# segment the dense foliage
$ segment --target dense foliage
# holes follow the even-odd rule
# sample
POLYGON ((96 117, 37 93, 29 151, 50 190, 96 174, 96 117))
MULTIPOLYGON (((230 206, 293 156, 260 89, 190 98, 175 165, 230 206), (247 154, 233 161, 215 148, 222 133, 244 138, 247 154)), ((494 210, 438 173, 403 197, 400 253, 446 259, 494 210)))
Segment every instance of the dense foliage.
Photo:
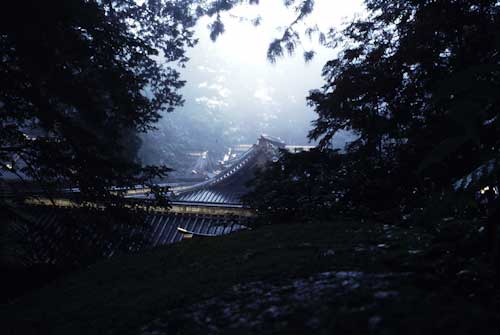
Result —
POLYGON ((265 221, 287 221, 299 219, 305 220, 328 216, 333 209, 337 215, 347 210, 346 205, 343 201, 342 193, 344 189, 345 175, 341 169, 343 158, 337 151, 321 151, 316 149, 311 151, 297 154, 292 154, 284 150, 281 152, 279 160, 266 166, 264 170, 257 171, 256 178, 248 184, 254 190, 242 199, 263 215, 265 221))
POLYGON ((63 187, 78 187, 85 199, 106 203, 118 200, 115 193, 109 191, 112 186, 129 186, 146 183, 154 177, 165 173, 167 169, 159 167, 142 167, 135 155, 139 146, 137 132, 149 130, 158 119, 162 110, 170 111, 183 101, 177 91, 183 84, 176 69, 158 62, 153 58, 160 54, 169 63, 186 63, 185 48, 193 45, 191 28, 194 22, 185 1, 149 1, 139 5, 132 1, 87 1, 79 0, 42 2, 26 0, 6 3, 0 15, 0 48, 2 56, 0 67, 0 120, 1 124, 0 165, 2 173, 36 181, 45 192, 52 192, 63 187))
MULTIPOLYGON (((12 255, 25 263, 56 262, 65 264, 86 263, 109 253, 110 247, 119 251, 116 240, 131 242, 131 228, 143 223, 139 214, 129 215, 123 196, 125 190, 138 185, 152 185, 154 179, 165 175, 168 170, 165 166, 143 166, 136 156, 140 143, 138 133, 151 130, 163 111, 171 111, 183 102, 178 91, 183 85, 177 68, 187 61, 185 49, 194 45, 192 29, 196 19, 187 0, 138 2, 123 0, 101 1, 73 0, 41 1, 23 0, 3 4, 0 16, 0 174, 4 186, 9 186, 7 196, 0 199, 3 245, 9 248, 0 250, 3 257, 12 255), (16 201, 32 191, 41 192, 46 197, 53 198, 70 188, 79 190, 71 193, 72 198, 87 207, 60 216, 57 224, 49 228, 36 226, 37 216, 30 213, 16 201), (103 212, 93 208, 96 203, 103 212), (56 260, 50 255, 59 254, 56 260)), ((166 189, 152 186, 158 200, 164 200, 166 189)))
MULTIPOLYGON (((500 28, 500 8, 496 1, 366 1, 371 14, 368 19, 355 22, 344 31, 343 41, 349 43, 338 58, 327 63, 323 73, 328 82, 322 91, 313 92, 309 99, 319 116, 310 135, 312 139, 320 138, 323 146, 327 146, 329 139, 338 129, 347 128, 360 136, 349 148, 349 152, 363 152, 367 172, 383 169, 383 175, 374 175, 374 180, 392 180, 395 188, 403 191, 393 204, 404 209, 416 195, 424 196, 451 188, 453 183, 490 159, 498 159, 500 122, 497 118, 499 111, 500 70, 499 39, 495 32, 500 28)), ((380 192, 380 196, 388 196, 387 192, 380 192)))
MULTIPOLYGON (((482 187, 498 185, 500 124, 499 118, 500 66, 500 41, 497 33, 500 29, 500 7, 497 1, 399 1, 366 0, 369 16, 352 23, 330 43, 340 45, 342 50, 337 57, 326 64, 323 73, 326 83, 321 90, 312 91, 308 99, 318 115, 309 138, 320 140, 320 147, 326 149, 334 135, 340 130, 347 129, 357 135, 357 140, 348 144, 338 169, 345 172, 347 183, 341 191, 348 209, 394 221, 417 216, 442 205, 448 208, 436 212, 441 216, 448 215, 470 214, 478 204, 474 202, 475 193, 482 187), (470 201, 446 201, 450 196, 458 197, 464 190, 470 201)), ((324 173, 337 174, 336 170, 332 171, 325 154, 324 173)), ((266 207, 273 208, 273 201, 269 201, 266 207)), ((309 167, 303 164, 302 169, 307 172, 309 167)), ((281 163, 288 164, 286 157, 281 163)))

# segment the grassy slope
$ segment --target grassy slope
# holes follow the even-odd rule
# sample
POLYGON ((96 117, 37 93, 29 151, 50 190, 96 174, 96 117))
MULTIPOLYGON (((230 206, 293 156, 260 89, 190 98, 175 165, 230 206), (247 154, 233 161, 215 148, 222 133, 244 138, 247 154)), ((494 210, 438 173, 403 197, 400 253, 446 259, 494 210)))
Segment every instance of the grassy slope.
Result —
MULTIPOLYGON (((215 296, 233 284, 258 281, 278 283, 285 278, 300 278, 326 271, 360 271, 370 273, 401 272, 419 272, 392 285, 402 294, 397 302, 379 307, 385 320, 391 320, 385 333, 397 333, 402 329, 411 328, 410 334, 453 327, 457 333, 467 333, 478 326, 482 329, 492 329, 486 323, 492 316, 484 304, 479 304, 474 297, 463 297, 445 283, 436 279, 433 254, 416 253, 412 250, 426 249, 430 237, 417 231, 354 221, 339 220, 328 224, 286 225, 263 228, 222 237, 187 241, 135 255, 119 257, 99 263, 21 299, 14 304, 1 307, 0 312, 7 320, 0 320, 13 333, 99 334, 104 333, 135 334, 144 325, 168 310, 215 296)), ((330 307, 331 315, 342 315, 342 321, 327 326, 334 330, 347 329, 357 334, 358 318, 364 317, 362 312, 345 312, 353 309, 340 309, 340 305, 363 304, 363 289, 330 307)))

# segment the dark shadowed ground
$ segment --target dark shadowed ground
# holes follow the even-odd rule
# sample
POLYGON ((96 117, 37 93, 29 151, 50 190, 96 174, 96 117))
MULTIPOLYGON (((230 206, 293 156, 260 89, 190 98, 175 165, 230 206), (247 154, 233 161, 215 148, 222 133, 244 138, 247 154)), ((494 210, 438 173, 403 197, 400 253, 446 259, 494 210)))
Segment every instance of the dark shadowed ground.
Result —
POLYGON ((490 287, 491 279, 482 261, 483 254, 460 256, 460 249, 471 250, 474 243, 481 244, 482 235, 474 229, 465 234, 460 228, 472 226, 456 222, 450 223, 451 231, 443 224, 444 233, 436 237, 414 228, 405 228, 351 220, 339 220, 327 223, 283 225, 262 228, 222 237, 187 241, 140 254, 112 259, 98 264, 28 295, 1 309, 2 323, 9 334, 226 334, 366 334, 497 333, 499 320, 494 288, 490 287))

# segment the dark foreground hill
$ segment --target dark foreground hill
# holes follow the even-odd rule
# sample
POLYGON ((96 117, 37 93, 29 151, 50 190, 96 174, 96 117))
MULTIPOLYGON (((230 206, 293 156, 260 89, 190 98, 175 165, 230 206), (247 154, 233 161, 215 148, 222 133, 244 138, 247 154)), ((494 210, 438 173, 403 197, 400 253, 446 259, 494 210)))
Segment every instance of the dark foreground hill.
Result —
POLYGON ((229 236, 188 241, 139 254, 107 260, 57 282, 0 308, 2 334, 330 334, 444 334, 497 333, 499 317, 494 288, 489 286, 480 262, 481 255, 461 255, 460 250, 469 250, 482 241, 480 234, 464 236, 462 229, 466 225, 455 221, 447 234, 437 239, 417 229, 396 227, 355 220, 337 220, 329 223, 281 225, 241 232, 229 236))

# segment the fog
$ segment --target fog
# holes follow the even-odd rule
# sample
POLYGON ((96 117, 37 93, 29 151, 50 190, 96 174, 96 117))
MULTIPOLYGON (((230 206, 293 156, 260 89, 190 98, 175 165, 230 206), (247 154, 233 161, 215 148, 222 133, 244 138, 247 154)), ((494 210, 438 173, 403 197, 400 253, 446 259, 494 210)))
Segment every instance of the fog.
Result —
MULTIPOLYGON (((157 131, 147 134, 143 139, 142 159, 147 163, 166 163, 182 169, 181 161, 186 159, 184 154, 193 151, 210 151, 219 156, 228 146, 238 144, 252 144, 261 133, 279 137, 288 144, 297 145, 309 144, 307 134, 311 128, 311 121, 315 119, 314 110, 305 103, 309 90, 321 88, 323 82, 321 71, 326 61, 334 57, 336 50, 321 46, 316 35, 310 40, 304 35, 294 55, 286 55, 273 64, 266 57, 267 48, 273 39, 281 36, 284 27, 294 20, 294 11, 283 6, 281 0, 267 0, 256 6, 241 6, 222 16, 226 31, 215 42, 211 41, 207 25, 214 19, 202 18, 196 26, 196 37, 200 42, 187 52, 190 60, 186 68, 181 70, 182 76, 187 82, 182 91, 185 101, 184 106, 171 113, 165 114, 159 123, 157 131), (315 56, 309 63, 304 61, 303 52, 315 50, 315 56), (260 25, 254 26, 250 20, 260 17, 260 25)), ((362 0, 318 0, 313 13, 296 29, 303 32, 307 26, 317 25, 323 32, 330 28, 339 29, 356 15, 363 12, 362 0)), ((349 138, 349 134, 341 134, 334 139, 334 144, 339 147, 349 138)))

